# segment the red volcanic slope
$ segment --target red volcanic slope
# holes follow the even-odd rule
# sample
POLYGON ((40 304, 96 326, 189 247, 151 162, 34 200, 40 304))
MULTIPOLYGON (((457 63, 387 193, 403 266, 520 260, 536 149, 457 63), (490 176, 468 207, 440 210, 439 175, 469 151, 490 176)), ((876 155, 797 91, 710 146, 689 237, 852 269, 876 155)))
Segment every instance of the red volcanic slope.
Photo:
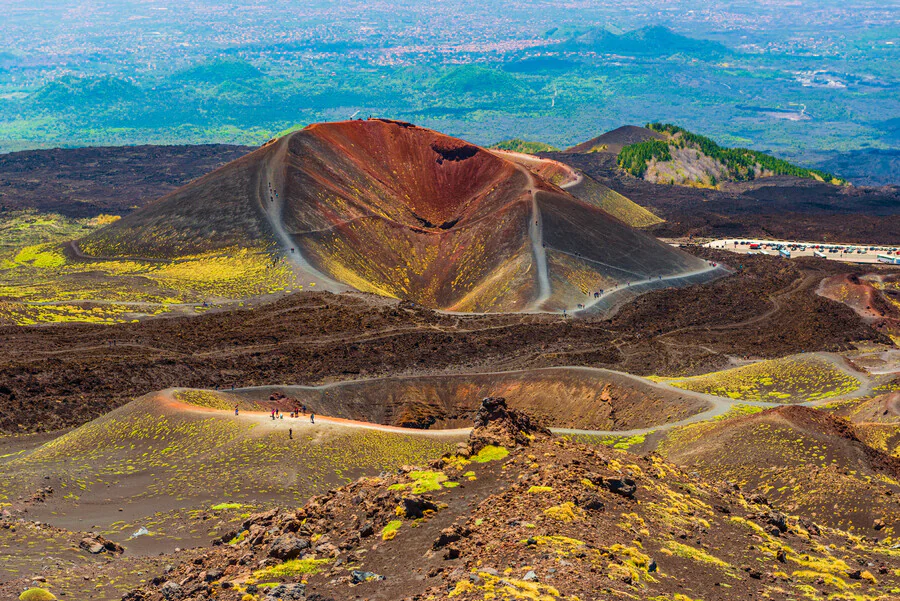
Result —
POLYGON ((571 308, 592 298, 593 291, 651 276, 671 275, 703 268, 703 262, 630 228, 596 207, 572 197, 521 164, 458 139, 408 124, 383 119, 319 124, 283 137, 96 233, 88 241, 106 254, 174 256, 180 253, 239 245, 267 246, 293 257, 301 268, 335 290, 350 288, 413 300, 430 307, 466 311, 506 311, 571 308), (566 231, 574 223, 578 232, 566 231))

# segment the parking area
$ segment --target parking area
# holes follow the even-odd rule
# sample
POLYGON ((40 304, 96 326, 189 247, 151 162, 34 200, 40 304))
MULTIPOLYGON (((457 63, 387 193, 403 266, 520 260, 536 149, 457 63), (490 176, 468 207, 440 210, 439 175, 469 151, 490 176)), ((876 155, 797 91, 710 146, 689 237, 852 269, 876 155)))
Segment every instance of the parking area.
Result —
POLYGON ((787 258, 804 257, 816 257, 826 260, 835 260, 858 263, 891 263, 900 265, 900 248, 880 245, 840 244, 824 242, 815 242, 780 240, 766 240, 746 238, 733 238, 712 241, 703 246, 715 248, 742 254, 759 254, 778 255, 787 258))

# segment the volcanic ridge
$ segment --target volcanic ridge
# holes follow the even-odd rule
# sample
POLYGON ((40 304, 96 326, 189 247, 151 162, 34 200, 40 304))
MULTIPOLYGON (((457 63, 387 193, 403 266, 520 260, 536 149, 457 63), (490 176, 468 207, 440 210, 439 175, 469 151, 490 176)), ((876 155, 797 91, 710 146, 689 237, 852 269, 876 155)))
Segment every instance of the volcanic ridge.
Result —
POLYGON ((251 247, 273 253, 273 262, 285 257, 304 280, 331 291, 355 290, 409 300, 431 308, 464 312, 556 311, 588 307, 605 293, 637 283, 677 281, 714 272, 708 263, 663 243, 610 215, 599 202, 577 198, 562 188, 578 181, 581 176, 562 164, 509 153, 495 152, 410 124, 385 120, 366 120, 313 125, 276 140, 96 232, 78 243, 85 254, 94 256, 174 258, 185 254, 251 247))

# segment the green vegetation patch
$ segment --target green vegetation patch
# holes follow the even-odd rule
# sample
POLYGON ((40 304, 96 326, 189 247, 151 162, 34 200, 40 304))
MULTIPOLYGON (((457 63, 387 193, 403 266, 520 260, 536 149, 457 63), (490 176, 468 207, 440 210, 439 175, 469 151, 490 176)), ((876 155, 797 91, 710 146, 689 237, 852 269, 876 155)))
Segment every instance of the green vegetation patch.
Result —
POLYGON ((220 503, 212 506, 211 509, 217 511, 222 511, 226 510, 239 509, 243 507, 243 504, 239 503, 226 502, 224 503, 220 503))
MULTIPOLYGON (((618 163, 621 168, 637 177, 643 177, 650 161, 664 162, 673 161, 671 148, 687 148, 696 150, 723 165, 729 178, 736 181, 749 181, 761 176, 787 175, 831 183, 837 185, 845 185, 846 181, 826 172, 797 166, 768 154, 744 148, 730 148, 722 147, 709 138, 688 131, 676 125, 660 123, 651 123, 646 125, 648 129, 666 135, 667 140, 651 140, 627 146, 620 153, 618 163)), ((713 178, 712 185, 717 185, 713 178)))
POLYGON ((605 436, 600 439, 600 442, 605 445, 621 450, 627 450, 636 445, 642 444, 645 441, 647 434, 638 434, 640 435, 624 436, 617 436, 615 435, 605 436))
MULTIPOLYGON (((0 315, 0 323, 23 325, 64 322, 110 323, 134 320, 136 316, 156 316, 176 310, 198 313, 211 308, 271 294, 279 294, 303 289, 304 285, 286 263, 275 260, 267 249, 234 248, 192 255, 187 254, 168 260, 123 256, 121 250, 93 248, 86 242, 80 248, 86 255, 101 257, 112 253, 120 258, 77 258, 66 252, 55 234, 45 232, 34 236, 19 236, 24 245, 10 245, 4 240, 0 248, 0 315), (28 244, 33 241, 48 238, 55 241, 28 244)), ((0 221, 0 233, 5 228, 0 221)))
POLYGON ((672 156, 670 150, 668 142, 657 140, 649 140, 624 147, 620 152, 617 161, 619 166, 627 172, 636 177, 643 177, 647 169, 648 164, 654 160, 658 162, 667 162, 672 160, 672 156))
POLYGON ((545 143, 539 142, 533 142, 517 138, 503 141, 492 145, 490 148, 500 150, 516 152, 528 154, 536 154, 542 152, 556 152, 560 149, 545 143))
POLYGON ((756 414, 763 411, 764 407, 753 405, 739 404, 735 404, 725 413, 714 418, 715 421, 722 421, 733 418, 756 414))

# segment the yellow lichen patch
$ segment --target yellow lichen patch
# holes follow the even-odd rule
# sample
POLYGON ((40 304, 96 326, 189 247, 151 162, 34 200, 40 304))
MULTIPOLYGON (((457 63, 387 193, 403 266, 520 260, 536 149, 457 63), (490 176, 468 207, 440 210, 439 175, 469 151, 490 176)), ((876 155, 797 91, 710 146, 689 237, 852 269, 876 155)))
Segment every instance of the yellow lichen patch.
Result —
POLYGON ((850 566, 842 559, 830 556, 828 548, 820 545, 814 547, 818 555, 811 553, 798 553, 791 546, 772 536, 756 523, 734 515, 730 521, 746 526, 764 541, 758 546, 761 551, 774 558, 780 555, 788 562, 796 564, 802 568, 801 572, 808 573, 839 575, 844 575, 850 570, 850 566))
POLYGON ((636 547, 619 544, 615 544, 608 548, 602 555, 610 560, 606 565, 608 576, 612 579, 620 580, 623 575, 627 575, 632 583, 639 583, 643 581, 652 582, 657 581, 649 573, 651 558, 636 547))
POLYGON ((236 407, 249 411, 262 411, 266 409, 263 406, 254 402, 248 402, 238 397, 232 396, 226 393, 215 391, 197 389, 177 390, 173 395, 176 399, 184 403, 205 408, 228 411, 232 410, 236 407))
POLYGON ((703 563, 714 565, 721 568, 731 568, 730 564, 714 556, 703 550, 673 541, 668 541, 664 548, 670 551, 673 555, 703 563))
POLYGON ((796 579, 803 581, 814 582, 821 580, 828 585, 840 589, 844 589, 848 588, 847 583, 842 579, 826 572, 818 572, 811 570, 799 570, 792 572, 791 576, 796 579))
POLYGON ((484 463, 503 459, 509 455, 509 451, 504 447, 500 446, 488 445, 481 449, 478 453, 469 458, 470 460, 477 463, 484 463))
MULTIPOLYGON (((547 536, 540 535, 531 537, 537 546, 546 546, 552 549, 560 556, 568 556, 578 551, 586 548, 586 544, 582 541, 568 537, 557 535, 547 536)), ((524 543, 527 541, 520 541, 524 543)))
POLYGON ((543 514, 552 519, 564 522, 571 522, 584 520, 585 512, 570 501, 565 503, 545 509, 543 514))
POLYGON ((527 492, 530 494, 535 494, 548 493, 553 491, 553 488, 548 486, 542 486, 534 485, 529 488, 527 492))
POLYGON ((318 573, 327 565, 332 561, 328 559, 297 559, 290 560, 278 565, 262 569, 254 572, 248 582, 257 582, 261 580, 265 581, 275 578, 295 577, 305 575, 310 575, 318 573))
POLYGON ((713 514, 712 508, 694 495, 683 494, 673 490, 667 486, 661 485, 654 485, 653 490, 661 495, 663 500, 659 502, 648 502, 647 511, 656 518, 666 524, 690 531, 699 527, 710 528, 709 520, 713 514))
POLYGON ((814 357, 794 356, 775 360, 764 361, 745 366, 689 378, 670 380, 670 384, 680 388, 738 400, 801 402, 827 398, 850 393, 858 389, 861 382, 828 362, 814 357))
POLYGON ((136 317, 157 315, 177 310, 182 313, 199 313, 213 306, 219 306, 265 295, 278 294, 302 288, 293 271, 284 261, 275 260, 265 249, 236 248, 163 260, 148 258, 119 258, 113 259, 69 258, 58 244, 39 244, 0 253, 2 280, 0 296, 7 298, 0 306, 0 322, 22 324, 78 321, 100 323, 131 321, 136 317))
POLYGON ((422 470, 417 470, 407 473, 412 482, 404 483, 398 483, 388 487, 389 490, 408 490, 414 494, 420 494, 457 486, 458 483, 449 481, 448 477, 442 471, 422 470))
POLYGON ((381 534, 382 540, 387 541, 391 540, 395 538, 402 524, 401 520, 392 520, 383 528, 381 534))
POLYGON ((482 593, 485 599, 522 600, 537 601, 554 601, 560 599, 569 599, 576 601, 573 597, 563 597, 557 588, 534 581, 527 581, 504 576, 498 576, 485 572, 478 572, 480 582, 478 585, 467 579, 458 582, 448 596, 455 597, 467 593, 482 593))

